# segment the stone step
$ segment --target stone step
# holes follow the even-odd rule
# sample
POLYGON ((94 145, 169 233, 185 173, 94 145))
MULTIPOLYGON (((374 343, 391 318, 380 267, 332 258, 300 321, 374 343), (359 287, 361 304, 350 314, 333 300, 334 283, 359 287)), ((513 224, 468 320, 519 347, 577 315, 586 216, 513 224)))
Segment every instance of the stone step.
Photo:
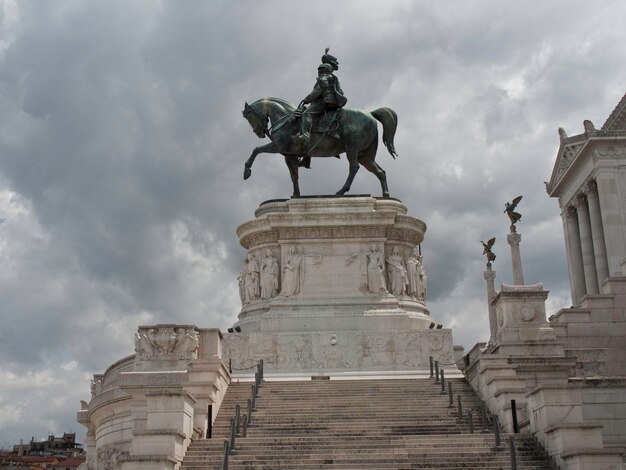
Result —
MULTIPOLYGON (((480 402, 464 379, 451 379, 454 396, 454 407, 449 407, 448 394, 440 394, 441 388, 431 379, 394 379, 376 380, 353 380, 262 382, 247 437, 238 437, 235 451, 229 458, 229 469, 307 469, 311 468, 360 469, 449 469, 464 468, 497 469, 510 468, 508 446, 503 435, 503 449, 497 452, 492 451, 494 434, 481 433, 479 406, 480 402), (470 434, 467 419, 457 423, 456 396, 461 395, 465 413, 472 408, 475 434, 470 434)), ((251 384, 237 384, 237 393, 227 393, 213 426, 213 439, 194 441, 189 448, 181 469, 190 470, 221 468, 224 440, 230 431, 230 418, 234 416, 236 404, 240 405, 242 414, 247 412, 247 400, 251 394, 251 384)), ((532 442, 518 437, 517 447, 519 468, 547 469, 542 449, 532 442)))

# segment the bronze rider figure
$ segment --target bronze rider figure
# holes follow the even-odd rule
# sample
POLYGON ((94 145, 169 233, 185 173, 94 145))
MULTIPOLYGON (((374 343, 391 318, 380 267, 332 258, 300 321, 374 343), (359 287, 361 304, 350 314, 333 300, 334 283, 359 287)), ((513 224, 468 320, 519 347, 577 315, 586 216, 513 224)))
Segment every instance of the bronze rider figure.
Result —
MULTIPOLYGON (((300 105, 297 112, 302 114, 300 133, 295 138, 296 142, 300 143, 304 149, 310 149, 310 139, 314 117, 323 115, 328 111, 333 111, 344 107, 347 101, 341 88, 338 78, 334 75, 333 71, 338 70, 338 62, 337 58, 328 53, 328 47, 321 59, 322 63, 318 68, 318 76, 312 92, 306 96, 300 105), (309 105, 305 110, 304 107, 307 103, 309 105)), ((300 165, 310 169, 310 155, 302 158, 300 165)))

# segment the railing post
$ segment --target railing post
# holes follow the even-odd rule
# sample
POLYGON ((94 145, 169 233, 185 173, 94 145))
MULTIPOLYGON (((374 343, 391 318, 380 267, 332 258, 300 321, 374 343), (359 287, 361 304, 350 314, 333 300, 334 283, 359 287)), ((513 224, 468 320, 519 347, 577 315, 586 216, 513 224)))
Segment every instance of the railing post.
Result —
POLYGON ((516 400, 512 399, 514 400, 511 400, 511 411, 512 417, 513 433, 519 433, 519 430, 517 417, 516 400))
POLYGON ((230 421, 231 424, 230 429, 230 450, 231 452, 235 450, 235 441, 236 437, 235 430, 235 419, 233 416, 230 421))
POLYGON ((453 392, 452 387, 450 382, 448 382, 448 386, 449 404, 449 408, 453 408, 454 407, 454 403, 453 392))
POLYGON ((514 436, 510 436, 509 439, 510 454, 511 462, 511 469, 513 470, 517 470, 516 454, 514 438, 514 436))
POLYGON ((236 425, 235 430, 235 434, 238 435, 240 434, 240 412, 241 412, 239 403, 238 405, 237 403, 235 410, 235 421, 236 425))
POLYGON ((254 384, 252 387, 251 407, 254 411, 255 408, 256 396, 256 390, 254 384))
POLYGON ((260 380, 263 380, 264 372, 264 363, 262 358, 260 361, 260 380))
POLYGON ((446 393, 445 388, 445 381, 444 370, 442 369, 440 370, 441 384, 441 394, 445 394, 446 393))
POLYGON ((248 424, 251 420, 252 414, 252 399, 249 398, 247 401, 247 408, 248 424))
POLYGON ((229 373, 232 374, 232 360, 233 359, 229 358, 229 373))
POLYGON ((468 411, 469 430, 470 434, 473 434, 474 432, 473 419, 473 415, 471 410, 468 411))
POLYGON ((210 439, 212 436, 212 406, 210 403, 208 406, 207 414, 208 416, 206 434, 206 439, 210 439))
POLYGON ((435 383, 438 384, 439 382, 439 365, 438 361, 435 361, 435 383))
POLYGON ((244 414, 243 418, 242 437, 247 437, 248 418, 248 414, 244 414))
POLYGON ((230 450, 229 449, 229 441, 225 439, 224 444, 224 455, 223 459, 222 470, 228 470, 228 459, 230 450))
POLYGON ((481 428, 481 432, 486 432, 487 428, 487 419, 486 406, 482 401, 480 404, 481 428))
POLYGON ((494 416, 494 422, 495 442, 495 450, 500 450, 501 440, 500 431, 499 420, 498 416, 494 416))
POLYGON ((433 357, 431 356, 429 357, 430 367, 430 378, 433 378, 434 376, 434 370, 433 357))
POLYGON ((257 372, 255 372, 255 384, 258 388, 258 385, 260 381, 259 382, 259 378, 258 365, 257 367, 257 372))
POLYGON ((463 412, 461 398, 460 393, 458 396, 457 394, 458 412, 458 418, 457 422, 462 422, 463 418, 463 412))

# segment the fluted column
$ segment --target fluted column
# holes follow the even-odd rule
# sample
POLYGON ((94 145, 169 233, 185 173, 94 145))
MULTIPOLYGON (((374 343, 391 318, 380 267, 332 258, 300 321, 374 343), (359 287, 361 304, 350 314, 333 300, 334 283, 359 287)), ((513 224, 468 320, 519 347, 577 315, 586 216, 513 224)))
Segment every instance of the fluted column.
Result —
POLYGON ((568 227, 568 208, 563 209, 562 202, 559 197, 559 205, 561 208, 561 217, 563 226, 563 230, 565 243, 565 249, 567 261, 569 278, 569 282, 571 293, 571 297, 572 305, 577 305, 577 295, 575 285, 575 281, 572 257, 570 246, 571 246, 570 237, 568 227))
POLYGON ((590 222, 593 244, 598 282, 600 283, 606 279, 609 275, 608 262, 603 228, 596 182, 592 179, 588 184, 586 193, 587 197, 590 222))
POLYGON ((598 294, 599 290, 595 260, 593 242, 591 232, 591 225, 589 215, 589 211, 587 203, 587 199, 583 194, 579 194, 576 201, 578 218, 578 226, 580 233, 581 248, 586 290, 587 294, 598 294))
MULTIPOLYGON (((521 241, 521 234, 520 234, 513 231, 507 235, 507 241, 511 248, 513 278, 513 285, 524 285, 524 281, 520 249, 519 245, 521 241)), ((514 226, 511 227, 514 229, 514 226)))
POLYGON ((584 275, 580 236, 578 228, 578 222, 576 209, 571 206, 566 209, 567 230, 569 242, 568 251, 569 251, 575 294, 574 305, 578 306, 582 298, 586 293, 585 277, 584 275))
POLYGON ((484 277, 487 282, 487 289, 488 311, 489 316, 490 336, 488 344, 491 346, 495 344, 496 341, 497 327, 498 329, 495 309, 491 302, 495 296, 495 278, 496 272, 492 270, 491 266, 487 265, 487 270, 484 271, 484 277))

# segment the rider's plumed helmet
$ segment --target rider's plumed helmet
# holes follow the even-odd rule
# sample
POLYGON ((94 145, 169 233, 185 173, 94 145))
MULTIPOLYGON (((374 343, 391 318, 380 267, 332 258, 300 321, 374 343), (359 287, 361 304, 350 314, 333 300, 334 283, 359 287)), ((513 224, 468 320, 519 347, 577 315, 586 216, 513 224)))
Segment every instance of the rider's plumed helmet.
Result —
POLYGON ((323 63, 318 66, 318 72, 322 72, 330 74, 333 70, 331 65, 323 63))
POLYGON ((328 53, 329 49, 330 48, 326 48, 325 50, 325 54, 322 56, 321 60, 323 64, 329 64, 332 68, 334 70, 338 70, 338 59, 334 56, 328 53))

